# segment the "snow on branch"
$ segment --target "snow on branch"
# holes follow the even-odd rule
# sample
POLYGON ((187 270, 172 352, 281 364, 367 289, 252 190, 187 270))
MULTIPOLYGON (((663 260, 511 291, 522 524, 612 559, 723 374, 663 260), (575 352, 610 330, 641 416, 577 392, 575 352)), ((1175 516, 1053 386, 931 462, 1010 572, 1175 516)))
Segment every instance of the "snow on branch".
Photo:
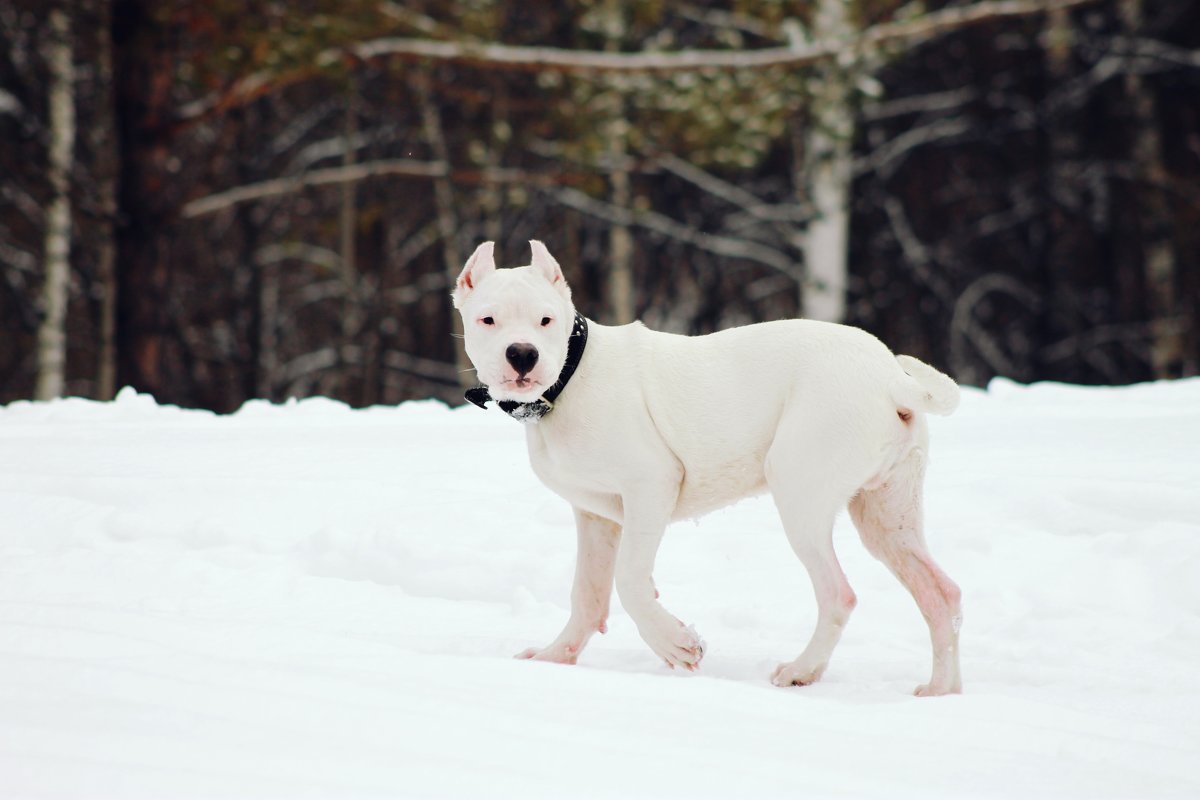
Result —
MULTIPOLYGON (((494 69, 588 73, 687 72, 805 66, 895 41, 925 39, 982 22, 1033 15, 1094 4, 1100 0, 987 0, 928 13, 914 19, 871 26, 850 39, 829 39, 809 42, 795 41, 785 46, 747 50, 684 50, 668 52, 618 52, 572 50, 559 48, 396 37, 386 37, 325 51, 316 58, 315 68, 326 67, 348 57, 361 60, 392 58, 416 62, 449 62, 474 65, 494 69)), ((252 101, 276 87, 287 85, 314 73, 311 67, 276 76, 257 72, 234 83, 226 92, 189 103, 180 110, 179 119, 185 121, 252 101)))
POLYGON ((516 46, 405 38, 383 38, 351 46, 348 51, 357 58, 368 59, 386 56, 415 60, 449 61, 498 68, 533 70, 620 72, 669 72, 807 65, 861 48, 874 46, 896 40, 925 38, 985 21, 1036 14, 1090 4, 1097 0, 986 0, 982 2, 935 11, 915 19, 872 26, 851 40, 824 40, 779 47, 750 50, 691 50, 629 53, 567 50, 557 48, 516 46))

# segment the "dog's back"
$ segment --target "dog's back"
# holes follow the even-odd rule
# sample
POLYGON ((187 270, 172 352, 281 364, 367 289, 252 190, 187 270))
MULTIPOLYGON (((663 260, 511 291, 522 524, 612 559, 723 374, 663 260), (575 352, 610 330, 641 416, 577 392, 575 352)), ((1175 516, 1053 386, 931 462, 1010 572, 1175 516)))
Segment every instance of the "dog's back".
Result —
POLYGON ((685 476, 674 518, 691 518, 766 489, 766 455, 778 438, 784 414, 799 414, 819 424, 831 450, 858 452, 846 472, 865 483, 895 457, 911 437, 899 414, 894 388, 908 379, 890 351, 877 338, 858 328, 809 320, 787 320, 752 325, 695 337, 661 333, 636 325, 614 328, 596 327, 597 350, 613 349, 623 358, 659 434, 683 466, 685 476))

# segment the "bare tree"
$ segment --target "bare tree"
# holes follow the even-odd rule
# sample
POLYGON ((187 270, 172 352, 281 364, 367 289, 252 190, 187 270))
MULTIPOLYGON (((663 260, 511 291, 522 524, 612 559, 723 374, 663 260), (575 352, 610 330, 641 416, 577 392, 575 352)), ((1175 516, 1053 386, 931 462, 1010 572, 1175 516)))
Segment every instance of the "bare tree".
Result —
MULTIPOLYGON (((811 96, 802 135, 802 145, 796 159, 799 164, 797 184, 814 210, 803 244, 807 282, 801 294, 802 316, 812 319, 839 322, 844 318, 847 280, 850 187, 852 176, 852 146, 855 118, 853 95, 863 72, 857 55, 851 52, 818 65, 811 81, 811 96)), ((848 0, 821 0, 817 3, 813 32, 818 40, 850 40, 854 33, 848 0)))
POLYGON ((50 77, 49 104, 49 132, 50 140, 48 178, 52 191, 52 198, 46 214, 45 233, 43 300, 43 317, 38 330, 37 345, 38 369, 35 397, 43 400, 62 396, 65 384, 66 348, 66 314, 69 295, 71 232, 72 227, 70 185, 76 134, 72 29, 70 18, 65 10, 55 7, 50 14, 50 37, 47 56, 50 77))
MULTIPOLYGON (((455 208, 452 183, 444 175, 433 178, 434 197, 437 220, 442 242, 443 264, 449 285, 453 285, 464 262, 457 240, 458 223, 455 208)), ((415 80, 419 99, 424 137, 435 159, 443 165, 449 165, 450 157, 440 112, 433 95, 431 74, 423 70, 418 73, 415 80)), ((462 322, 460 316, 455 313, 452 317, 454 327, 456 364, 462 385, 467 386, 473 383, 471 364, 467 356, 462 338, 462 322)))
MULTIPOLYGON (((495 70, 567 73, 612 83, 601 94, 609 116, 604 124, 608 147, 603 159, 609 180, 610 203, 619 209, 631 206, 631 176, 628 161, 628 120, 622 76, 812 66, 810 107, 794 138, 797 190, 814 210, 806 235, 795 239, 804 251, 806 278, 801 289, 803 315, 819 319, 840 320, 844 317, 849 215, 848 200, 853 172, 851 153, 855 118, 855 99, 878 61, 868 56, 885 43, 914 42, 984 22, 1082 6, 1098 0, 993 0, 921 14, 914 18, 862 27, 854 23, 849 0, 819 0, 810 36, 790 25, 787 46, 751 49, 620 52, 626 26, 620 3, 609 0, 600 8, 605 49, 599 52, 496 44, 469 40, 435 40, 385 37, 358 42, 320 54, 318 62, 331 62, 346 53, 358 60, 388 59, 418 62, 417 84, 426 139, 438 164, 447 164, 439 154, 445 139, 427 76, 430 62, 448 62, 495 70)), ((622 213, 616 214, 609 229, 608 300, 615 322, 633 319, 633 238, 622 213)), ((304 76, 256 74, 246 76, 221 93, 183 108, 183 116, 200 116, 256 97, 304 76)), ((444 238, 455 228, 449 176, 433 175, 435 203, 444 238)), ((436 23, 419 15, 401 14, 423 31, 436 23)), ((457 248, 447 239, 443 251, 450 258, 457 248)), ((202 213, 194 202, 188 212, 202 213)), ((770 29, 758 24, 760 36, 770 29)))
MULTIPOLYGON (((1139 217, 1141 221, 1142 265, 1148 296, 1148 309, 1152 320, 1151 363, 1156 378, 1178 376, 1184 357, 1183 327, 1176 319, 1176 288, 1175 259, 1169 222, 1171 218, 1162 187, 1167 173, 1163 163, 1162 140, 1158 127, 1155 96, 1137 70, 1128 70, 1124 76, 1125 91, 1129 99, 1129 111, 1134 120, 1133 158, 1138 174, 1139 217)), ((1121 0, 1119 7, 1120 17, 1129 37, 1139 37, 1143 23, 1144 0, 1121 0)))
POLYGON ((116 181, 119 154, 116 141, 113 89, 113 61, 111 31, 112 17, 111 0, 96 0, 95 5, 99 31, 95 66, 98 91, 98 122, 92 135, 104 163, 98 166, 95 182, 100 219, 100 226, 95 283, 99 294, 97 371, 95 395, 97 399, 108 400, 114 398, 117 388, 117 292, 115 224, 117 210, 116 181))
MULTIPOLYGON (((357 259, 357 228, 358 222, 357 183, 347 181, 342 183, 339 212, 339 238, 340 272, 343 294, 341 316, 341 349, 344 361, 348 363, 348 355, 362 328, 362 299, 360 295, 357 259)), ((353 81, 347 90, 342 129, 344 144, 342 167, 353 167, 356 160, 356 150, 354 142, 358 132, 357 85, 353 81)), ((352 371, 344 363, 341 376, 343 396, 349 396, 352 371)))
MULTIPOLYGON (((452 400, 462 361, 454 364, 445 294, 460 266, 464 236, 555 237, 575 280, 611 320, 624 321, 639 313, 673 331, 698 331, 798 313, 862 324, 895 344, 957 365, 959 377, 1122 381, 1195 369, 1195 331, 1186 297, 1195 290, 1194 111, 1184 93, 1195 81, 1195 36, 1172 22, 1193 19, 1183 0, 1126 7, 1138 20, 1123 22, 1121 0, 988 0, 927 11, 880 0, 825 0, 761 10, 759 18, 692 5, 598 3, 530 9, 519 29, 504 3, 354 1, 336 31, 262 36, 263 22, 299 32, 315 6, 248 11, 242 28, 227 3, 182 10, 167 0, 87 0, 73 17, 75 62, 100 67, 79 77, 79 176, 73 180, 73 268, 93 301, 65 319, 72 363, 95 362, 97 395, 115 388, 104 341, 117 343, 122 380, 169 401, 230 409, 249 397, 326 391, 355 404, 433 394, 452 400), (104 57, 90 21, 111 8, 117 154, 110 158, 100 137, 104 57), (105 165, 120 170, 119 214, 103 201, 105 165), (118 337, 104 336, 111 327, 112 271, 121 282, 118 337), (118 226, 119 257, 101 254, 106 220, 118 226), (855 264, 846 259, 852 202, 855 264), (871 103, 872 85, 887 86, 887 101, 871 103), (1103 132, 1081 134, 1087 120, 1103 120, 1103 132), (345 86, 358 110, 343 118, 345 86)), ((53 193, 40 154, 52 121, 37 98, 51 71, 18 18, 0 6, 0 135, 16 134, 0 157, 0 325, 0 388, 8 399, 30 393, 41 307, 41 255, 53 193)))
MULTIPOLYGON (((636 317, 636 308, 633 269, 634 244, 628 224, 618 221, 611 224, 609 233, 608 300, 612 322, 617 325, 631 323, 636 317)), ((607 97, 608 118, 605 122, 609 144, 607 156, 611 161, 609 168, 609 179, 612 204, 619 208, 629 208, 631 203, 631 177, 628 163, 628 121, 625 96, 616 77, 607 97)), ((606 52, 618 52, 625 33, 625 13, 619 0, 607 0, 604 9, 606 52)))

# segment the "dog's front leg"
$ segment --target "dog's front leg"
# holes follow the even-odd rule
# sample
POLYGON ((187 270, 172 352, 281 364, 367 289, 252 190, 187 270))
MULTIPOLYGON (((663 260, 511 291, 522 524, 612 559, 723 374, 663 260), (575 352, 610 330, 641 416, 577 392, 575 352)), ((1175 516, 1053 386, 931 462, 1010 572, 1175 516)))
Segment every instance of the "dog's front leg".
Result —
POLYGON ((518 654, 517 658, 574 664, 592 634, 598 631, 604 634, 609 608, 620 527, 615 523, 576 508, 575 515, 577 530, 577 561, 571 597, 571 615, 564 629, 551 644, 543 648, 529 648, 518 654))
POLYGON ((652 575, 657 551, 669 519, 669 511, 664 511, 652 502, 634 500, 624 495, 625 518, 616 564, 616 588, 623 606, 637 625, 640 634, 653 651, 671 667, 681 666, 692 671, 698 666, 703 655, 703 644, 695 631, 669 613, 659 602, 652 575))

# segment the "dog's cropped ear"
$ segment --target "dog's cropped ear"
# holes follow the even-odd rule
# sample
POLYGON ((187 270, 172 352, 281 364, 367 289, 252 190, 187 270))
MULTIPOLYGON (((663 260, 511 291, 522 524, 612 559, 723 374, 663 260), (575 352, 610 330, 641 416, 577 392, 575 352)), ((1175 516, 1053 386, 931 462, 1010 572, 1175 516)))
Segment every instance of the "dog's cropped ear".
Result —
POLYGON ((537 240, 529 240, 532 252, 532 260, 531 265, 537 270, 557 289, 569 299, 570 293, 560 266, 542 242, 537 240))
POLYGON ((494 242, 488 241, 480 244, 467 261, 457 281, 455 290, 452 294, 453 303, 455 308, 461 308, 467 297, 479 283, 496 269, 494 258, 494 242))

